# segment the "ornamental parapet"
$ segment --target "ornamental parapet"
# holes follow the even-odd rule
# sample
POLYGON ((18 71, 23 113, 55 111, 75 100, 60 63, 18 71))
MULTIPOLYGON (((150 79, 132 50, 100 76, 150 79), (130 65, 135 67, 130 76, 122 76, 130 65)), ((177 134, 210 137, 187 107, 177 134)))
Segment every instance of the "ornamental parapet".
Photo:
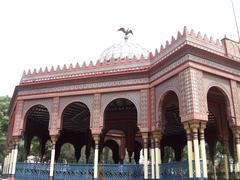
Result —
MULTIPOLYGON (((177 51, 182 48, 186 46, 190 46, 222 56, 226 56, 233 57, 233 50, 231 50, 230 45, 232 45, 228 39, 222 39, 225 46, 218 40, 215 41, 212 37, 208 38, 207 35, 203 35, 199 32, 196 34, 193 29, 189 32, 185 26, 182 33, 178 32, 177 37, 172 36, 171 42, 167 41, 164 47, 162 44, 160 50, 156 49, 154 53, 151 51, 147 57, 142 56, 138 57, 134 56, 131 58, 113 58, 109 60, 98 60, 95 65, 91 60, 88 66, 84 61, 81 67, 78 63, 74 66, 71 63, 68 68, 65 64, 63 67, 57 66, 57 68, 52 67, 49 69, 46 67, 44 71, 41 67, 39 70, 34 69, 33 71, 29 70, 28 72, 24 71, 20 84, 35 84, 43 82, 59 81, 60 80, 86 78, 93 77, 106 76, 112 74, 122 74, 126 73, 147 71, 152 68, 161 63, 170 56, 177 51)), ((234 58, 240 60, 240 55, 236 54, 235 53, 234 58)), ((235 42, 234 47, 240 44, 235 42)))

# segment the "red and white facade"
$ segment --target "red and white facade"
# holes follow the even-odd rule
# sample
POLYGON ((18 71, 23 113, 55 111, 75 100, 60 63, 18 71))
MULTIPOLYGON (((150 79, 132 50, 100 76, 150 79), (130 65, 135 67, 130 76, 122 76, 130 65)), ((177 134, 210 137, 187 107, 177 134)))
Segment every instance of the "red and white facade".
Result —
MULTIPOLYGON (((16 156, 16 149, 19 139, 26 130, 27 116, 30 110, 37 105, 46 108, 49 114, 48 129, 49 136, 54 146, 60 137, 63 126, 63 115, 67 106, 75 102, 80 102, 88 108, 90 115, 89 129, 96 149, 97 145, 101 145, 101 140, 104 128, 108 127, 105 118, 106 109, 111 102, 118 99, 125 99, 131 102, 136 108, 136 123, 137 129, 132 136, 128 130, 126 136, 135 138, 141 144, 144 151, 144 157, 147 158, 148 150, 148 142, 152 141, 153 146, 149 147, 155 154, 153 160, 156 167, 152 178, 159 178, 158 165, 161 161, 161 155, 162 143, 174 147, 168 140, 172 142, 171 137, 174 137, 174 125, 167 125, 170 119, 179 119, 171 116, 175 113, 179 118, 184 132, 175 130, 184 136, 180 142, 184 144, 175 152, 181 151, 187 144, 189 155, 189 177, 194 176, 191 172, 194 165, 196 173, 195 177, 201 177, 200 170, 200 158, 203 162, 203 176, 207 179, 207 170, 205 144, 212 140, 221 142, 224 147, 228 147, 231 137, 229 131, 233 132, 234 150, 238 156, 233 158, 237 164, 240 160, 239 128, 240 124, 240 44, 226 38, 216 41, 193 31, 189 32, 186 27, 182 33, 178 32, 177 37, 172 37, 171 43, 167 41, 165 46, 151 54, 147 57, 118 58, 100 61, 95 64, 72 65, 42 70, 35 70, 31 72, 24 72, 20 83, 15 89, 10 106, 9 115, 8 146, 9 150, 8 157, 16 156), (208 125, 210 114, 214 116, 215 126, 217 136, 211 136, 211 126, 208 125), (169 117, 165 116, 168 108, 169 117), (222 109, 216 108, 220 103, 222 109), (170 108, 177 107, 176 111, 170 108), (170 133, 165 134, 168 128, 170 133), (219 114, 222 110, 226 113, 219 114), (191 164, 193 159, 195 163, 191 164)), ((16 158, 10 158, 11 164, 16 164, 16 158)), ((147 179, 147 166, 145 162, 145 178, 147 179)), ((120 148, 121 142, 114 137, 120 148)), ((104 142, 112 135, 106 136, 104 142)), ((214 144, 209 143, 209 147, 214 146, 214 144)), ((131 145, 125 145, 130 149, 131 145)), ((95 159, 96 170, 97 160, 95 159)), ((14 168, 11 168, 14 175, 14 168)), ((115 125, 111 125, 109 130, 115 125)), ((95 151, 95 156, 99 153, 95 151)))

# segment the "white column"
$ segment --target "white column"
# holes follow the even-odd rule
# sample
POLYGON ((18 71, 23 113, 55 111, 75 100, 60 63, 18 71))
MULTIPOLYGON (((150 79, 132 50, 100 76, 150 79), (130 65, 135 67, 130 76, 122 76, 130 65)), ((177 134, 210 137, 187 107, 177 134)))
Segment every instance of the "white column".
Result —
POLYGON ((12 169, 13 159, 14 153, 14 149, 13 147, 10 154, 9 167, 8 174, 11 175, 12 169))
POLYGON ((98 180, 96 179, 98 179, 98 148, 99 144, 98 146, 99 140, 99 135, 98 135, 94 137, 95 144, 94 157, 94 179, 98 180))
POLYGON ((143 136, 144 144, 144 179, 148 179, 148 138, 146 134, 144 138, 143 136))
POLYGON ((239 168, 240 164, 240 138, 238 132, 236 135, 236 149, 237 153, 238 167, 238 173, 240 170, 240 166, 239 168))
POLYGON ((151 138, 151 178, 154 179, 155 179, 155 153, 154 144, 154 140, 155 139, 151 138))
POLYGON ((14 151, 13 162, 12 169, 12 173, 11 173, 13 177, 15 174, 17 160, 18 150, 18 144, 15 144, 14 151))
POLYGON ((7 168, 7 174, 9 175, 10 174, 9 169, 10 171, 10 167, 11 155, 11 150, 8 155, 7 168))
POLYGON ((55 154, 55 143, 52 144, 51 155, 50 170, 50 175, 49 173, 50 179, 53 179, 54 172, 54 168, 55 154))
POLYGON ((52 144, 51 155, 50 170, 49 174, 50 180, 53 180, 54 178, 54 170, 55 156, 55 149, 58 136, 59 135, 52 135, 51 138, 52 144))
POLYGON ((159 165, 162 163, 160 161, 161 157, 160 144, 160 140, 159 138, 155 138, 155 156, 156 160, 155 164, 156 172, 156 179, 160 179, 160 169, 159 165))
POLYGON ((229 179, 229 166, 227 152, 226 152, 222 155, 224 156, 224 160, 225 174, 225 178, 228 179, 229 179))
POLYGON ((186 130, 187 138, 187 142, 188 158, 188 162, 189 174, 189 178, 193 178, 193 163, 192 165, 193 158, 193 154, 192 143, 192 139, 191 132, 189 128, 189 126, 186 130))
POLYGON ((8 171, 9 167, 8 169, 9 165, 9 154, 11 153, 8 153, 6 160, 5 173, 6 174, 8 174, 8 171))
POLYGON ((194 152, 195 166, 196 178, 200 178, 201 176, 200 162, 199 151, 199 147, 198 134, 198 130, 197 128, 193 128, 193 136, 194 152))
POLYGON ((201 124, 200 133, 200 144, 201 150, 202 164, 203 168, 202 166, 203 174, 203 178, 208 178, 207 165, 206 155, 205 142, 204 133, 205 125, 203 124, 201 124))
POLYGON ((4 161, 3 169, 2 174, 5 174, 6 161, 6 157, 8 156, 5 156, 4 161))

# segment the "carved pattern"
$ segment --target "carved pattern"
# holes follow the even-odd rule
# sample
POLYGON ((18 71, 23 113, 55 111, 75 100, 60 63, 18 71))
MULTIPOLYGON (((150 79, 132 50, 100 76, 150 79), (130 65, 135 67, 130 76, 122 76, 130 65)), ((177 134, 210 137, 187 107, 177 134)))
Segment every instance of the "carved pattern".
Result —
POLYGON ((193 103, 194 112, 201 113, 205 113, 207 112, 207 108, 204 100, 204 96, 203 79, 203 75, 202 71, 197 70, 195 69, 191 69, 191 83, 192 87, 193 103))
MULTIPOLYGON (((125 85, 141 84, 148 83, 149 79, 147 78, 142 78, 142 79, 122 80, 113 81, 109 82, 104 82, 85 84, 76 85, 64 86, 40 89, 29 90, 25 90, 19 91, 19 95, 25 95, 42 93, 57 92, 69 91, 76 90, 80 90, 92 88, 109 87, 125 85)), ((170 65, 163 69, 159 69, 159 72, 158 72, 151 76, 149 81, 153 81, 176 68, 176 67, 181 65, 188 61, 191 61, 203 64, 211 67, 216 68, 222 71, 235 74, 240 76, 240 74, 239 70, 234 69, 225 65, 222 65, 218 63, 213 62, 210 58, 208 61, 209 57, 206 57, 206 59, 198 57, 193 55, 187 54, 170 65)))
POLYGON ((51 136, 54 135, 58 135, 60 127, 59 129, 58 125, 60 120, 59 113, 59 97, 54 97, 52 100, 52 113, 50 114, 51 118, 50 119, 50 123, 49 132, 51 136))
POLYGON ((181 95, 182 99, 182 109, 181 116, 186 116, 188 114, 193 113, 193 104, 192 100, 191 79, 191 74, 190 67, 179 74, 180 88, 181 95))
POLYGON ((11 135, 16 136, 22 135, 21 134, 23 127, 23 115, 22 117, 23 110, 23 101, 21 100, 19 101, 17 101, 17 103, 15 113, 14 125, 13 130, 13 134, 11 135))
MULTIPOLYGON (((233 103, 235 115, 236 125, 240 125, 240 110, 239 112, 240 107, 239 102, 239 98, 237 86, 237 82, 232 80, 231 81, 231 86, 233 103)), ((233 122, 235 123, 234 120, 233 122)))
POLYGON ((150 98, 151 104, 151 128, 152 132, 154 130, 156 130, 156 101, 155 96, 156 98, 155 93, 155 87, 154 87, 150 89, 150 96, 151 100, 150 98))
POLYGON ((142 84, 150 82, 148 78, 142 78, 140 79, 136 79, 118 80, 113 81, 105 82, 85 83, 83 84, 65 86, 53 87, 39 89, 29 90, 24 90, 19 92, 19 95, 25 95, 43 93, 58 92, 69 91, 78 90, 82 90, 94 88, 107 87, 117 87, 123 85, 127 85, 142 84))
POLYGON ((182 108, 181 117, 182 122, 189 120, 197 119, 200 120, 208 120, 206 104, 204 100, 205 99, 204 97, 202 72, 198 70, 192 68, 188 68, 179 74, 180 85, 182 101, 181 104, 182 108))
POLYGON ((90 127, 92 131, 92 134, 100 134, 101 130, 102 126, 103 128, 103 123, 101 116, 101 94, 94 94, 93 101, 93 117, 91 122, 90 123, 90 127))
MULTIPOLYGON (((235 110, 238 112, 240 111, 240 85, 238 81, 237 86, 237 92, 239 105, 238 109, 235 110)), ((240 126, 240 121, 239 124, 240 126)))
POLYGON ((148 132, 148 120, 151 120, 149 119, 148 118, 148 114, 150 110, 149 107, 148 97, 149 95, 149 90, 147 89, 143 89, 145 90, 141 90, 140 95, 140 122, 139 120, 138 125, 139 127, 141 132, 148 132))

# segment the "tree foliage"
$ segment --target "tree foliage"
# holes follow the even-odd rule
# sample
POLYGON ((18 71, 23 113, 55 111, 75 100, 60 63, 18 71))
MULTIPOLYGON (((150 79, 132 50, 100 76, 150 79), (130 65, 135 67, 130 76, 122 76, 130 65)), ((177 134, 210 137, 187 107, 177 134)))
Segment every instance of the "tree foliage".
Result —
POLYGON ((10 102, 10 97, 6 96, 1 96, 0 99, 0 162, 3 162, 4 158, 4 156, 5 142, 7 133, 8 125, 8 114, 7 114, 10 102))

